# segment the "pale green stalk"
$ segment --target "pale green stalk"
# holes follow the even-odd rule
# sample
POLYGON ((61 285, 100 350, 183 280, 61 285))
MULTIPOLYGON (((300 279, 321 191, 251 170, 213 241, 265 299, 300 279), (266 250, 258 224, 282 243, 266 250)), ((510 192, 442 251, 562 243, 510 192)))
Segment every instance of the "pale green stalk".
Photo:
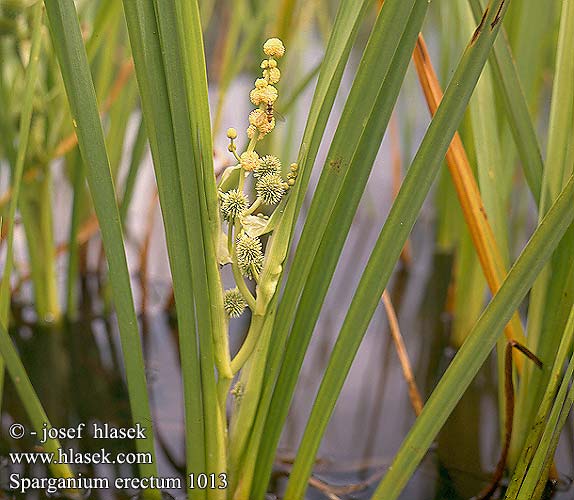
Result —
MULTIPOLYGON (((201 379, 203 397, 207 471, 214 473, 226 470, 225 429, 225 416, 221 412, 214 370, 214 364, 223 378, 231 379, 227 341, 221 286, 216 261, 214 239, 212 235, 208 209, 203 156, 198 141, 189 139, 200 134, 199 128, 195 128, 201 121, 195 114, 202 111, 196 102, 194 108, 188 108, 185 67, 180 61, 183 39, 179 38, 176 6, 159 0, 153 0, 159 32, 173 128, 173 135, 179 172, 187 231, 187 239, 191 261, 199 340, 201 379), (216 297, 222 299, 219 306, 216 297)), ((225 494, 224 489, 207 490, 207 499, 223 499, 225 494)), ((211 175, 215 184, 214 174, 211 168, 211 175)), ((218 227, 216 238, 221 234, 218 227)))

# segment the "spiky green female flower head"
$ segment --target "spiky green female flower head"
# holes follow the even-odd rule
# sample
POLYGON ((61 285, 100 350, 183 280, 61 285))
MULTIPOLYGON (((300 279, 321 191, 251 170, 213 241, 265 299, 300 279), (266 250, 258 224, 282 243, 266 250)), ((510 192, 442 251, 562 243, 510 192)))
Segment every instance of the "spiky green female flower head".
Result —
POLYGON ((254 278, 254 272, 258 274, 261 272, 263 265, 263 257, 261 241, 258 237, 253 238, 244 233, 237 238, 236 247, 237 262, 242 275, 252 279, 254 278))
POLYGON ((226 312, 230 318, 236 318, 242 315, 247 305, 246 301, 241 293, 238 288, 234 288, 225 291, 223 302, 224 308, 226 312))
POLYGON ((271 155, 267 155, 261 158, 260 158, 257 166, 253 172, 254 177, 259 178, 272 174, 279 174, 281 167, 281 162, 277 156, 271 155))
POLYGON ((267 56, 272 57, 279 59, 283 56, 285 52, 285 48, 282 42, 279 38, 269 38, 265 43, 263 47, 264 52, 267 56))
POLYGON ((267 205, 275 205, 281 200, 287 188, 287 185, 279 174, 269 174, 260 178, 256 184, 256 190, 258 197, 262 199, 263 203, 267 205))
POLYGON ((224 193, 220 193, 220 205, 223 218, 227 221, 232 221, 247 209, 249 201, 245 195, 241 191, 234 189, 224 193))

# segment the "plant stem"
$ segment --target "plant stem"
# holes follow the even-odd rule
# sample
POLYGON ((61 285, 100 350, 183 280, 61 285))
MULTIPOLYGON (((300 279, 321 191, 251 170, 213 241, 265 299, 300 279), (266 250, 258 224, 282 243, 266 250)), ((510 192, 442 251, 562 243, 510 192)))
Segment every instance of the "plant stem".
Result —
POLYGON ((232 360, 231 363, 231 368, 234 375, 238 373, 250 357, 258 341, 265 317, 266 316, 254 313, 252 317, 251 324, 247 336, 238 352, 232 360))

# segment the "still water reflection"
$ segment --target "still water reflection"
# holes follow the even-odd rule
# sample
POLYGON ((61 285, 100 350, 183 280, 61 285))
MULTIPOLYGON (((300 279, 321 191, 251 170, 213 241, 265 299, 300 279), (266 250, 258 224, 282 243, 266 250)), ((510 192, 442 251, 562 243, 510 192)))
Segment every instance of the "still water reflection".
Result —
MULTIPOLYGON (((401 370, 387 330, 386 319, 382 307, 376 314, 354 364, 321 446, 308 499, 368 499, 414 420, 401 370)), ((81 422, 106 422, 117 427, 130 426, 130 414, 122 370, 119 339, 114 319, 101 313, 101 304, 90 300, 92 294, 87 293, 81 320, 60 329, 41 329, 27 321, 27 306, 17 308, 19 327, 11 332, 35 387, 54 426, 71 426, 81 422)), ((470 387, 401 497, 405 500, 469 499, 485 486, 497 461, 499 448, 496 391, 496 362, 492 356, 470 387)), ((393 278, 392 297, 421 390, 426 398, 453 356, 448 345, 449 318, 443 314, 452 260, 446 255, 429 255, 425 265, 397 272, 393 278)), ((176 327, 169 313, 157 313, 140 318, 158 454, 159 475, 163 477, 184 477, 184 436, 181 381, 176 327)), ((327 307, 320 319, 304 365, 299 384, 282 439, 270 487, 270 498, 281 497, 308 414, 345 308, 327 307)), ((42 477, 48 474, 44 466, 27 467, 10 465, 7 456, 10 451, 29 451, 35 444, 29 439, 14 441, 7 437, 6 429, 14 422, 28 422, 11 384, 7 382, 3 405, 0 474, 1 487, 8 487, 10 473, 17 472, 26 477, 42 477)), ((132 466, 102 465, 93 467, 86 465, 77 467, 86 476, 112 478, 136 475, 132 466)), ((329 303, 347 304, 354 287, 336 285, 355 280, 354 271, 344 270, 336 275, 329 303)), ((572 422, 568 423, 559 449, 557 464, 566 477, 572 472, 572 422)), ((138 491, 128 489, 122 496, 115 491, 93 490, 86 497, 97 499, 138 498, 138 491)), ((99 450, 101 442, 88 436, 65 444, 79 451, 99 450)), ((113 453, 129 451, 130 443, 121 441, 106 441, 106 448, 113 453)), ((232 345, 239 346, 246 324, 239 320, 232 333, 232 345)), ((553 498, 564 500, 573 498, 571 491, 558 491, 553 498)), ((186 497, 182 491, 172 490, 168 494, 177 499, 186 497)), ((46 498, 37 492, 26 495, 26 499, 46 498)), ((349 251, 358 253, 362 251, 358 241, 349 251)), ((155 289, 167 291, 168 286, 156 282, 155 289)))

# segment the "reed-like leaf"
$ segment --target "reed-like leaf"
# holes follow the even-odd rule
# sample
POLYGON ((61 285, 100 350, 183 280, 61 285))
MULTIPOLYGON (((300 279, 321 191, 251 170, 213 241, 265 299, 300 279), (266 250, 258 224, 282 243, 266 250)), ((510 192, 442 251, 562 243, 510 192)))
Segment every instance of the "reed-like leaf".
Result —
MULTIPOLYGON (((162 51, 157 34, 158 29, 152 0, 124 1, 124 9, 141 97, 143 115, 153 159, 166 236, 175 299, 177 307, 181 363, 184 392, 184 404, 186 428, 186 465, 189 472, 206 471, 206 442, 200 368, 194 298, 194 283, 192 279, 192 268, 180 174, 178 164, 169 96, 162 58, 162 51)), ((189 492, 190 499, 204 500, 207 496, 205 491, 196 489, 189 492)))
MULTIPOLYGON (((307 258, 316 252, 297 310, 270 409, 265 436, 279 438, 274 429, 280 428, 286 417, 303 359, 322 305, 373 165, 400 89, 428 5, 425 1, 415 3, 401 37, 397 40, 396 51, 385 59, 379 46, 391 47, 384 37, 390 33, 384 28, 386 21, 394 19, 384 7, 365 51, 363 62, 368 62, 357 70, 369 72, 369 58, 379 53, 381 66, 387 64, 388 72, 379 80, 373 77, 370 81, 371 89, 352 87, 347 106, 354 110, 357 105, 350 100, 355 90, 367 97, 371 91, 376 94, 364 128, 352 151, 353 142, 349 140, 342 149, 336 134, 332 146, 333 156, 329 155, 308 217, 309 225, 305 226, 294 262, 294 273, 301 270, 295 266, 298 252, 307 258), (311 225, 311 213, 318 214, 317 220, 330 215, 326 224, 322 221, 316 226, 311 225), (309 236, 314 233, 323 237, 315 251, 316 244, 309 236), (332 163, 341 161, 340 171, 332 163), (336 178, 344 175, 344 182, 336 178), (348 150, 349 156, 340 152, 348 150), (330 214, 328 208, 334 205, 330 214)), ((343 138, 349 122, 343 121, 344 113, 338 128, 343 138)), ((389 8, 394 5, 389 1, 389 8)))
MULTIPOLYGON (((542 184, 543 161, 533 122, 530 115, 518 73, 504 28, 494 45, 491 59, 494 63, 492 67, 494 74, 494 81, 500 88, 508 119, 522 164, 525 176, 535 201, 539 204, 542 184)), ((469 0, 476 23, 480 20, 483 10, 480 0, 469 0)))
MULTIPOLYGON (((198 2, 177 2, 175 22, 182 50, 181 59, 184 75, 191 130, 191 140, 195 172, 198 179, 198 196, 201 209, 201 221, 204 238, 205 258, 207 269, 215 361, 220 377, 220 391, 224 392, 222 386, 229 386, 232 377, 227 332, 227 319, 223 307, 223 289, 219 273, 219 264, 222 260, 219 249, 226 244, 222 240, 221 224, 212 153, 207 153, 213 151, 207 81, 207 74, 198 2)), ((221 413, 224 413, 225 401, 220 401, 221 413)))
MULTIPOLYGON (((528 335, 529 343, 545 365, 542 372, 527 370, 525 379, 526 385, 521 386, 519 397, 517 432, 518 436, 525 436, 535 415, 548 381, 551 363, 555 356, 574 298, 571 292, 574 282, 574 258, 572 254, 572 246, 574 242, 574 226, 567 231, 566 236, 559 246, 552 260, 537 280, 530 297, 528 321, 528 335)), ((574 167, 572 159, 568 152, 574 147, 574 139, 568 131, 574 122, 574 62, 568 49, 574 45, 574 1, 566 0, 562 5, 556 60, 548 134, 548 145, 539 210, 539 217, 543 216, 563 185, 565 176, 570 176, 574 167)), ((512 450, 511 459, 517 459, 520 442, 512 450)))
MULTIPOLYGON (((95 92, 73 0, 45 0, 54 48, 58 58, 82 157, 86 166, 86 174, 99 223, 109 268, 109 274, 120 333, 133 421, 148 427, 147 439, 136 440, 137 451, 154 454, 152 421, 150 412, 141 342, 135 313, 119 215, 103 134, 98 111, 95 92)), ((141 476, 157 475, 156 465, 152 464, 140 464, 141 476)), ((159 492, 150 489, 147 493, 151 498, 159 496, 159 492)))
MULTIPOLYGON (((215 242, 220 233, 219 227, 212 238, 210 219, 208 213, 209 206, 207 188, 213 184, 213 196, 215 196, 215 180, 213 170, 207 167, 213 163, 205 160, 204 149, 199 148, 207 143, 211 149, 210 128, 207 136, 201 126, 209 123, 209 116, 200 116, 207 101, 199 97, 202 91, 199 80, 187 80, 195 91, 196 101, 191 101, 195 107, 188 107, 188 97, 185 70, 186 64, 203 63, 194 59, 180 59, 185 52, 179 37, 178 20, 176 5, 156 0, 154 4, 160 36, 162 55, 173 127, 173 137, 176 151, 187 231, 187 243, 190 252, 200 351, 200 363, 205 432, 206 471, 216 474, 226 469, 225 446, 225 416, 219 404, 214 369, 215 365, 221 377, 232 379, 229 361, 229 352, 221 286, 217 264, 215 242)), ((224 498, 224 489, 215 488, 207 492, 207 499, 224 498)), ((189 25, 190 30, 201 33, 198 12, 195 23, 189 25)), ((214 213, 215 220, 219 221, 217 204, 214 213)), ((187 47, 197 55, 197 47, 187 47)), ((193 72, 194 66, 186 72, 193 72)))
MULTIPOLYGON (((492 293, 496 293, 506 274, 505 260, 508 260, 508 249, 501 251, 486 213, 481 194, 461 138, 457 131, 446 154, 446 160, 462 211, 484 275, 492 293)), ((418 41, 414 56, 415 65, 431 114, 434 115, 443 97, 442 91, 424 40, 421 34, 418 41)), ((472 320, 472 325, 478 317, 478 313, 483 307, 478 295, 482 292, 473 290, 475 300, 473 305, 470 296, 459 309, 455 321, 455 342, 462 338, 470 331, 471 323, 464 326, 467 320, 472 320)), ((472 261, 467 241, 465 239, 460 245, 461 254, 457 266, 462 275, 455 292, 459 298, 468 293, 466 286, 472 283, 476 285, 476 273, 466 263, 472 261)), ((524 333, 520 319, 516 313, 505 329, 507 337, 524 343, 524 333)), ((518 354, 514 359, 520 369, 522 365, 522 357, 518 354)))
POLYGON ((316 453, 339 394, 357 351, 404 244, 416 220, 418 213, 436 175, 453 136, 459 124, 490 51, 508 5, 504 0, 494 0, 486 11, 469 44, 446 91, 443 99, 405 178, 365 269, 333 350, 305 431, 293 469, 287 492, 287 499, 297 499, 302 497, 311 471, 316 453))

